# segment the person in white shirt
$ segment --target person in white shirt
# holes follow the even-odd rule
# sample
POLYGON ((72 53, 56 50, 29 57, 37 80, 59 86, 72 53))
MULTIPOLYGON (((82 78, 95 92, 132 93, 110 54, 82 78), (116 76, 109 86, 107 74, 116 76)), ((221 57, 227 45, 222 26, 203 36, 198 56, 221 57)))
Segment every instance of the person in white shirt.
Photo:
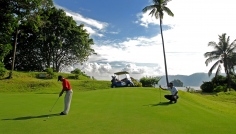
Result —
POLYGON ((173 100, 175 104, 176 102, 177 104, 177 99, 179 98, 178 93, 178 92, 177 88, 173 86, 173 83, 169 83, 168 86, 168 88, 167 89, 163 88, 160 86, 159 87, 163 90, 169 90, 171 93, 171 95, 165 95, 164 97, 169 100, 170 100, 170 102, 171 104, 173 100))

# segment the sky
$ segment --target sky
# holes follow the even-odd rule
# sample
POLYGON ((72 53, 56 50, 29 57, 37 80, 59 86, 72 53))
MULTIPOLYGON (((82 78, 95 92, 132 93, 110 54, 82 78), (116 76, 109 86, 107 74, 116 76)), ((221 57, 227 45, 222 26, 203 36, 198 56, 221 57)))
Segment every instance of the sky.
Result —
MULTIPOLYGON (((92 76, 96 79, 101 80, 110 80, 112 75, 116 72, 123 71, 128 71, 131 77, 138 79, 142 77, 152 77, 165 75, 165 69, 162 44, 159 21, 150 15, 149 12, 143 14, 142 9, 147 6, 153 4, 151 0, 77 0, 53 0, 56 7, 64 10, 68 16, 72 16, 78 25, 84 24, 85 28, 94 42, 93 48, 98 55, 91 55, 88 60, 83 65, 77 64, 70 66, 62 71, 69 72, 73 69, 78 68, 85 72, 87 75, 92 76)), ((164 13, 163 24, 163 32, 167 65, 168 75, 190 75, 194 73, 207 73, 212 64, 207 65, 206 67, 204 53, 215 50, 207 45, 211 41, 218 43, 218 37, 224 33, 230 36, 230 43, 236 39, 236 14, 235 1, 231 0, 172 0, 167 5, 174 14, 174 18, 164 13)))

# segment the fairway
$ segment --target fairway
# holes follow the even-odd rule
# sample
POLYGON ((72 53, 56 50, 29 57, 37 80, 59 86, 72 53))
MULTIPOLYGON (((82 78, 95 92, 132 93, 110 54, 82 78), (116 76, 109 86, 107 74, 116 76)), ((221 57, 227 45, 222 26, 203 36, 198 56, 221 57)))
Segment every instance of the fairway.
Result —
POLYGON ((59 116, 59 114, 63 108, 63 99, 64 95, 59 99, 52 112, 48 112, 58 97, 58 93, 52 93, 48 94, 44 93, 1 93, 0 96, 1 99, 0 104, 1 108, 0 119, 0 134, 23 134, 27 133, 38 134, 63 134, 67 133, 80 134, 158 134, 169 134, 173 133, 182 134, 205 134, 214 133, 221 134, 225 133, 230 134, 236 133, 235 123, 236 123, 235 113, 236 108, 235 104, 217 103, 213 101, 205 99, 199 96, 189 93, 180 91, 180 98, 176 104, 169 104, 162 95, 170 93, 166 91, 161 92, 162 97, 161 98, 162 103, 160 103, 160 90, 153 88, 115 88, 117 89, 112 89, 88 91, 81 92, 75 90, 73 95, 70 113, 65 116, 59 116))

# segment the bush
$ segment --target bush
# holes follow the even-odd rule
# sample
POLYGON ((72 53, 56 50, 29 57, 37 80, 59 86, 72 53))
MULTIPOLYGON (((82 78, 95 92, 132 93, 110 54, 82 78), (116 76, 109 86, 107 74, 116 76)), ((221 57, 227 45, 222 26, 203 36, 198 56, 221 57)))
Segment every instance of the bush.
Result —
POLYGON ((147 87, 154 87, 156 83, 157 85, 158 83, 159 82, 161 78, 159 77, 142 77, 140 80, 140 81, 142 84, 142 86, 147 87))
POLYGON ((218 86, 214 88, 214 92, 220 92, 225 91, 226 87, 227 88, 226 84, 225 86, 218 86))
POLYGON ((202 92, 209 92, 207 93, 213 92, 214 88, 214 86, 212 82, 203 82, 203 83, 200 87, 202 90, 202 92))
POLYGON ((54 73, 52 68, 48 68, 44 71, 46 71, 48 75, 47 74, 47 78, 53 78, 54 74, 54 73))
POLYGON ((132 82, 133 82, 135 87, 142 87, 142 83, 137 81, 137 80, 131 77, 132 82))
POLYGON ((1 61, 0 64, 0 78, 4 77, 7 71, 5 68, 3 63, 1 61))

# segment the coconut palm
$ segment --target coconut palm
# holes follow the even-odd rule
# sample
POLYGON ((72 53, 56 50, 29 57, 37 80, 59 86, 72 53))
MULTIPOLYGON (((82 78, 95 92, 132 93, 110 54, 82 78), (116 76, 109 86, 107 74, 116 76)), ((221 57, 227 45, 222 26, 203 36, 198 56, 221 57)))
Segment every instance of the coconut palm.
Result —
MULTIPOLYGON (((204 55, 206 59, 207 58, 205 62, 206 66, 213 61, 216 61, 210 69, 208 73, 209 77, 212 73, 212 71, 216 69, 216 73, 215 76, 217 76, 220 72, 222 68, 221 66, 223 63, 224 70, 226 74, 227 80, 228 80, 227 87, 230 88, 230 81, 231 81, 230 77, 230 73, 232 73, 235 64, 235 60, 236 52, 235 54, 236 46, 236 40, 234 40, 231 44, 230 41, 230 36, 226 37, 226 33, 221 34, 223 35, 219 35, 219 43, 217 44, 216 42, 212 41, 208 43, 208 46, 212 46, 214 49, 214 51, 208 52, 207 51, 204 55)), ((227 90, 228 89, 224 90, 227 91, 227 90)))
POLYGON ((160 27, 162 40, 163 52, 164 57, 165 69, 166 78, 167 86, 169 82, 168 81, 168 77, 167 68, 166 59, 165 52, 164 41, 162 29, 162 21, 164 14, 164 12, 168 14, 168 15, 173 17, 174 15, 171 10, 167 7, 166 8, 167 3, 171 0, 153 0, 153 5, 146 6, 142 11, 145 13, 150 10, 151 10, 149 14, 150 15, 155 16, 155 18, 160 20, 160 27))

